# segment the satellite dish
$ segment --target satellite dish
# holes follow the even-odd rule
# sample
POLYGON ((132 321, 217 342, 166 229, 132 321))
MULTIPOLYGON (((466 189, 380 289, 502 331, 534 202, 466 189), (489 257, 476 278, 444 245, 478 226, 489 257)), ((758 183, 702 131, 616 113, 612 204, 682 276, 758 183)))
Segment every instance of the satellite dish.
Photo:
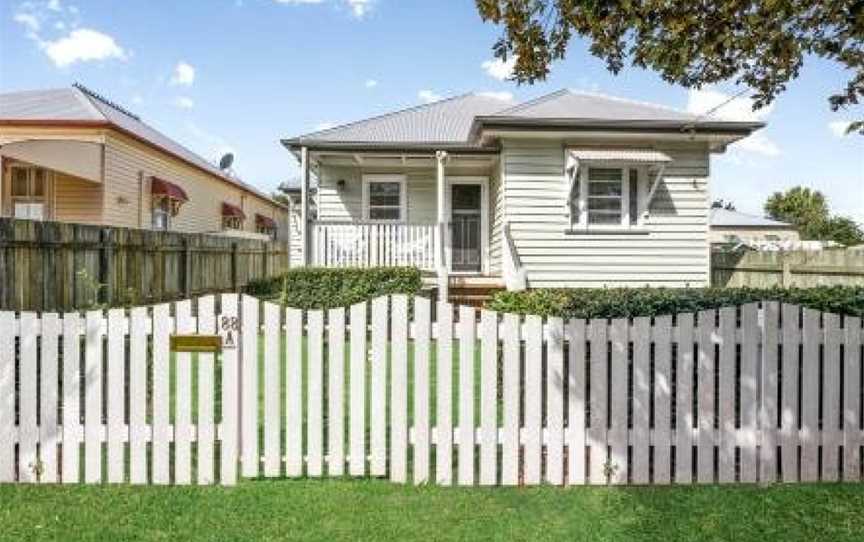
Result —
POLYGON ((227 153, 220 158, 219 166, 220 170, 225 170, 229 169, 233 165, 234 157, 234 153, 227 153))

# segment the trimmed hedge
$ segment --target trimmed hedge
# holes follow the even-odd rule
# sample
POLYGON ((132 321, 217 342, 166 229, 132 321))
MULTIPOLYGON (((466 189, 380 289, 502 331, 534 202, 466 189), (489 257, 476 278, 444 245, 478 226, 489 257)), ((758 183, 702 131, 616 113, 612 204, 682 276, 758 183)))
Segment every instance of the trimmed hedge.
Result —
POLYGON ((650 288, 570 289, 538 289, 519 292, 499 292, 486 304, 487 308, 504 313, 513 313, 586 319, 591 318, 613 318, 664 315, 693 312, 766 300, 802 305, 821 311, 854 316, 864 316, 864 287, 825 286, 810 288, 686 288, 682 289, 650 288))
POLYGON ((250 282, 246 288, 246 293, 260 297, 277 299, 281 304, 300 309, 321 309, 343 307, 384 295, 399 293, 413 295, 418 294, 422 287, 422 277, 419 269, 408 267, 371 268, 348 268, 340 269, 307 267, 296 269, 275 277, 250 282))

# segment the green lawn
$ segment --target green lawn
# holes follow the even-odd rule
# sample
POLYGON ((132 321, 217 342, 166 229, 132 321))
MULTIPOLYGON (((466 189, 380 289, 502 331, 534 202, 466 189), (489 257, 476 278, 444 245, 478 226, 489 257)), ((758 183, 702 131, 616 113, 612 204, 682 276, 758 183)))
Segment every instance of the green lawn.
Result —
POLYGON ((650 488, 609 489, 599 488, 466 489, 400 486, 377 480, 246 482, 235 488, 68 487, 0 486, 0 540, 431 540, 784 540, 864 540, 864 486, 845 485, 753 487, 650 488))

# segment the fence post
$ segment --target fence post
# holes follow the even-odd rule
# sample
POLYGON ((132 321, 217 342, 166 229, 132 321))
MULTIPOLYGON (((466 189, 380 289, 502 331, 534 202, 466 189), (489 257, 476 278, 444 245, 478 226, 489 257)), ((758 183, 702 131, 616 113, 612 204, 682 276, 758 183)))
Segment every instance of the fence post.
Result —
POLYGON ((238 262, 238 244, 235 242, 231 244, 231 289, 235 292, 239 291, 238 262))
POLYGON ((787 288, 792 286, 793 279, 792 277, 791 264, 785 256, 782 261, 782 267, 781 286, 787 288))
POLYGON ((102 297, 104 303, 110 306, 113 302, 114 279, 113 278, 113 255, 114 251, 113 242, 113 230, 109 228, 103 228, 100 233, 99 281, 103 286, 104 293, 102 297))
POLYGON ((186 238, 182 238, 183 258, 183 264, 182 269, 183 274, 182 281, 184 297, 187 299, 191 297, 192 293, 192 283, 191 276, 192 270, 190 241, 186 238))

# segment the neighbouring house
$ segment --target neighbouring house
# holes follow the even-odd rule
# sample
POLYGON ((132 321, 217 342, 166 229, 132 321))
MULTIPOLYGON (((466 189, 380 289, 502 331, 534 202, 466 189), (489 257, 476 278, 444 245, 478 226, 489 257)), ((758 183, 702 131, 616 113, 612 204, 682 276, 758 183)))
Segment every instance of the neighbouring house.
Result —
POLYGON ((214 233, 256 238, 287 236, 289 209, 171 139, 144 122, 139 117, 82 86, 0 94, 0 182, 0 216, 194 233, 214 233))
POLYGON ((800 237, 797 227, 793 224, 722 208, 712 208, 710 216, 710 237, 711 243, 720 244, 738 244, 755 245, 769 243, 779 244, 783 243, 797 245, 800 241, 800 237))
POLYGON ((307 200, 301 197, 303 258, 308 265, 347 266, 412 264, 437 274, 440 289, 474 278, 516 289, 526 287, 668 286, 703 286, 709 284, 709 190, 710 156, 762 127, 762 123, 712 120, 658 105, 564 90, 516 105, 482 94, 467 94, 283 140, 301 164, 301 191, 308 191, 313 175, 317 178, 317 220, 310 217, 307 200))

